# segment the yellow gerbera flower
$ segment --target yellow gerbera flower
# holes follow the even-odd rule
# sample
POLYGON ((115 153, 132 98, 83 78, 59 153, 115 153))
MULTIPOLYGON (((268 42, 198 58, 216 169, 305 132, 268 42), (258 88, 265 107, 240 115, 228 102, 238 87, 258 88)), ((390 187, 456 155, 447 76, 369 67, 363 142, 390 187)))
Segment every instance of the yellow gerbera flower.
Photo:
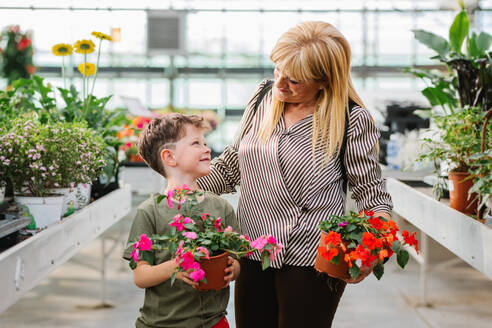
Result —
POLYGON ((85 76, 89 76, 94 75, 96 71, 96 67, 94 64, 87 62, 79 65, 78 64, 78 69, 81 74, 85 76))
POLYGON ((104 40, 112 41, 112 37, 109 35, 105 34, 101 32, 99 32, 95 31, 91 33, 93 36, 99 39, 104 40))
POLYGON ((79 40, 74 45, 77 53, 86 54, 88 54, 94 52, 95 47, 94 43, 90 40, 79 40))
POLYGON ((66 56, 71 55, 73 51, 73 47, 69 44, 60 43, 55 45, 52 48, 52 53, 57 56, 66 56))

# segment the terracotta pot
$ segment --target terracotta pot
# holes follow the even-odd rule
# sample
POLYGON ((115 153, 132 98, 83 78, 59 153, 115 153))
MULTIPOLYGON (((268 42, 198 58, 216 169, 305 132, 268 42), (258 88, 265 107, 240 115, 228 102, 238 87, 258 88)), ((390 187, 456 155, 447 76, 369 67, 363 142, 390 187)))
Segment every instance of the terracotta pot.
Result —
MULTIPOLYGON (((329 276, 334 278, 341 279, 352 279, 349 273, 349 267, 347 262, 345 262, 343 258, 340 259, 339 264, 332 263, 326 259, 318 253, 316 258, 314 267, 317 271, 325 273, 329 276)), ((319 246, 326 247, 324 240, 324 236, 328 234, 326 232, 322 232, 319 246)), ((379 262, 378 257, 371 263, 372 269, 379 262)), ((343 253, 341 247, 338 247, 339 253, 343 253)), ((348 243, 342 240, 346 247, 348 243)), ((354 249, 350 249, 349 251, 354 249)))
MULTIPOLYGON (((314 267, 317 271, 325 273, 331 277, 341 279, 351 279, 350 275, 348 271, 349 269, 347 262, 342 259, 340 259, 339 265, 332 263, 318 253, 316 258, 314 267)), ((326 247, 324 240, 324 236, 328 234, 326 232, 322 232, 319 247, 326 247)), ((341 248, 338 247, 339 252, 342 252, 341 248)))
POLYGON ((450 172, 448 176, 450 183, 450 206, 454 209, 466 214, 471 215, 476 214, 477 211, 478 201, 475 199, 478 194, 474 193, 468 199, 468 193, 469 189, 473 186, 473 179, 469 179, 465 181, 463 181, 469 174, 465 172, 450 172))
POLYGON ((199 284, 198 289, 202 291, 209 290, 219 290, 224 288, 228 284, 224 281, 225 273, 224 271, 227 266, 228 254, 229 253, 225 252, 219 255, 210 257, 210 259, 201 259, 200 264, 201 268, 205 271, 206 284, 200 281, 199 284))
POLYGON ((143 158, 138 154, 134 155, 130 155, 130 162, 144 162, 143 158))

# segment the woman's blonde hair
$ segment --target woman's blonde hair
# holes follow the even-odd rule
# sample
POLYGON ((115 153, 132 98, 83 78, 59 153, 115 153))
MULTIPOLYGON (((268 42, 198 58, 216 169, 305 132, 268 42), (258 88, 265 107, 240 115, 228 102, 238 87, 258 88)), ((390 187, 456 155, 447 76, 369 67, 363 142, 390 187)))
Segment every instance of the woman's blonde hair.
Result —
MULTIPOLYGON (((312 149, 314 154, 315 149, 320 145, 325 152, 327 161, 340 151, 345 128, 345 113, 348 112, 349 99, 363 107, 363 103, 353 87, 350 74, 350 65, 351 53, 349 44, 342 34, 331 24, 324 22, 303 22, 285 32, 277 42, 271 54, 270 58, 280 72, 295 80, 302 81, 314 81, 322 84, 315 106, 313 117, 312 149)), ((259 133, 260 139, 266 141, 272 134, 282 115, 285 103, 273 96, 272 103, 272 109, 262 122, 259 133)))

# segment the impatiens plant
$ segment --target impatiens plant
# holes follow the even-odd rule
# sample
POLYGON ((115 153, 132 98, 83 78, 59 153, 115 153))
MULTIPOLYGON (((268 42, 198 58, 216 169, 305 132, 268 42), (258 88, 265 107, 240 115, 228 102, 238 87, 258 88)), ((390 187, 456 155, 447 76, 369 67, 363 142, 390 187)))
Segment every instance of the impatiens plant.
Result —
POLYGON ((350 214, 341 216, 333 216, 328 220, 321 222, 319 226, 322 231, 326 233, 322 236, 325 246, 318 246, 318 254, 330 262, 338 265, 343 261, 348 263, 349 273, 353 280, 359 275, 361 267, 364 266, 368 268, 373 267, 373 272, 379 281, 384 273, 384 264, 393 254, 397 254, 397 261, 401 268, 404 268, 409 259, 409 253, 404 249, 403 245, 413 246, 418 253, 418 242, 415 236, 415 231, 411 234, 405 230, 401 234, 403 240, 400 240, 397 233, 400 230, 393 220, 387 220, 381 217, 374 217, 373 211, 365 211, 364 213, 358 214, 354 212, 350 212, 350 214))
POLYGON ((154 260, 154 251, 169 250, 175 261, 177 268, 170 281, 173 285, 177 272, 182 271, 188 271, 192 280, 206 282, 205 274, 200 265, 200 260, 209 258, 226 252, 237 259, 245 256, 249 256, 256 251, 261 253, 263 269, 267 269, 283 247, 272 235, 261 236, 252 242, 248 236, 234 231, 232 227, 224 225, 222 218, 213 216, 207 213, 202 213, 198 216, 192 214, 192 208, 198 204, 197 197, 202 196, 204 192, 192 191, 186 186, 168 190, 167 195, 159 195, 157 202, 167 199, 167 205, 172 209, 175 205, 180 212, 169 223, 170 228, 168 233, 164 235, 155 235, 149 236, 142 234, 137 241, 131 242, 126 246, 132 248, 130 267, 134 269, 141 254, 143 259, 153 266, 154 260))

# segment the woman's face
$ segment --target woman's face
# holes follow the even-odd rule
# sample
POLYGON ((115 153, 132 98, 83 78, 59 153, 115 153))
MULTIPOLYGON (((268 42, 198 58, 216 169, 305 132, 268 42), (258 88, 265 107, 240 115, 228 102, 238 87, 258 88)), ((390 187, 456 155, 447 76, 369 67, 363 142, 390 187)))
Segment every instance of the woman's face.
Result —
POLYGON ((320 89, 321 85, 320 83, 312 81, 297 81, 287 76, 280 72, 278 68, 275 68, 274 74, 275 74, 275 86, 273 91, 276 98, 284 102, 291 103, 304 103, 313 101, 320 89))

